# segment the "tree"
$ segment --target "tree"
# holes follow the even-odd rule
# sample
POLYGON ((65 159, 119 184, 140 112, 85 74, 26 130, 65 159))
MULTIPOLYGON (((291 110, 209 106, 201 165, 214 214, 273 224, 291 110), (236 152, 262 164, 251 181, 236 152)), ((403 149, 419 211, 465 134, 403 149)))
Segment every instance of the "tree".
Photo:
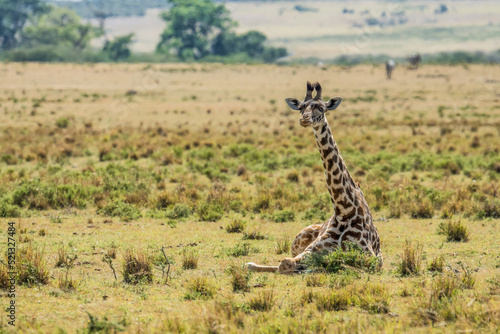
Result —
POLYGON ((161 40, 157 47, 158 52, 173 52, 182 60, 202 58, 210 53, 211 40, 216 36, 228 31, 235 23, 229 18, 229 12, 223 4, 216 4, 209 0, 169 0, 172 5, 169 11, 161 14, 162 19, 167 22, 167 27, 161 35, 161 40))
POLYGON ((45 12, 48 8, 43 0, 0 0, 0 49, 10 49, 18 46, 21 39, 21 34, 23 29, 27 22, 29 17, 35 15, 45 12))
POLYGON ((47 12, 31 19, 32 23, 24 29, 23 43, 29 46, 46 45, 66 45, 81 50, 88 46, 92 38, 99 36, 102 32, 100 29, 93 27, 89 24, 82 24, 81 19, 75 12, 67 8, 51 6, 47 12))
POLYGON ((129 46, 132 42, 134 35, 133 33, 126 35, 117 37, 112 41, 107 41, 104 46, 103 49, 113 61, 118 61, 130 57, 131 53, 129 46))

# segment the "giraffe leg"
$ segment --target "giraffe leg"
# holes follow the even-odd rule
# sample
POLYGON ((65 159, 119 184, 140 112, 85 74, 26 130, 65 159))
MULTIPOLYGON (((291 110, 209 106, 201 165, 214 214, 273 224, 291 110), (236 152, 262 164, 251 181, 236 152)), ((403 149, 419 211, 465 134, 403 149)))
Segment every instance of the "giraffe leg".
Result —
MULTIPOLYGON (((323 224, 315 224, 305 228, 297 235, 292 243, 291 249, 292 255, 294 258, 301 253, 316 239, 319 234, 323 224)), ((259 265, 252 262, 246 263, 247 269, 257 272, 268 272, 291 273, 295 272, 297 270, 297 266, 293 258, 286 258, 281 261, 280 266, 269 266, 259 265)))
POLYGON ((245 264, 249 270, 257 272, 277 272, 279 267, 277 266, 265 266, 256 264, 252 262, 250 262, 245 264))
POLYGON ((315 224, 307 227, 300 231, 295 238, 292 243, 291 247, 291 251, 292 257, 296 257, 296 256, 304 251, 318 236, 323 225, 324 224, 315 224))

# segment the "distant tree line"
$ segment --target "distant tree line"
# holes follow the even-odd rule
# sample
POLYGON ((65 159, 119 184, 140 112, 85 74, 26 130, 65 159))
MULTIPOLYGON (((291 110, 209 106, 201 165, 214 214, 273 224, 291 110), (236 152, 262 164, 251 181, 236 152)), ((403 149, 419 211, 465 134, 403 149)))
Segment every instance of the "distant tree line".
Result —
MULTIPOLYGON (((80 2, 81 7, 86 2, 94 17, 100 20, 100 26, 96 27, 82 21, 81 17, 74 10, 41 0, 0 0, 0 58, 15 61, 77 61, 94 62, 117 61, 211 61, 234 62, 272 62, 287 55, 287 49, 266 46, 266 36, 258 31, 250 31, 240 35, 234 32, 237 23, 230 18, 229 12, 223 4, 215 3, 211 0, 172 0, 168 2, 169 10, 160 15, 166 23, 166 28, 163 32, 155 54, 132 54, 130 47, 134 39, 134 34, 119 36, 111 40, 106 39, 103 47, 98 50, 91 47, 91 41, 104 35, 104 20, 112 15, 109 6, 117 1, 107 1, 97 0, 80 2)), ((124 0, 123 4, 132 5, 136 0, 124 0)), ((148 0, 152 6, 160 1, 148 0)))

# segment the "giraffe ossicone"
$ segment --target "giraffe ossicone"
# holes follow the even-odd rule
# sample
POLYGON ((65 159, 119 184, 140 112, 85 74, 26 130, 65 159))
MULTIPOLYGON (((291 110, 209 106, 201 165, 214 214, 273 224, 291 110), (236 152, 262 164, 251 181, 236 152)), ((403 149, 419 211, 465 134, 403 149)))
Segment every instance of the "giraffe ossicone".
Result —
POLYGON ((266 272, 292 273, 307 269, 302 261, 306 255, 316 252, 333 251, 342 247, 342 243, 348 241, 359 245, 362 250, 379 258, 381 265, 383 260, 378 232, 374 224, 370 210, 358 183, 354 182, 341 156, 325 115, 330 110, 336 109, 342 103, 342 98, 334 97, 325 102, 321 99, 322 89, 320 84, 307 82, 307 89, 305 99, 301 101, 295 98, 284 99, 291 109, 300 111, 301 117, 299 121, 301 126, 313 128, 325 171, 327 187, 334 209, 334 214, 322 224, 317 224, 306 227, 297 235, 292 243, 291 249, 292 257, 283 259, 278 266, 265 266, 247 262, 247 268, 254 271, 266 272), (316 89, 316 96, 311 96, 316 89))

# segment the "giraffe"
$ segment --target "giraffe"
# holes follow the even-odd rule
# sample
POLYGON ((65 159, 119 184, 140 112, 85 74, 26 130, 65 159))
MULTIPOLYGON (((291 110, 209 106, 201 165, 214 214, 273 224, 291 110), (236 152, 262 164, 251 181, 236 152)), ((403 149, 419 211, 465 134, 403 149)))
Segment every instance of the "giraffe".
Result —
POLYGON ((390 80, 392 76, 392 73, 396 65, 396 64, 393 59, 388 59, 385 64, 386 68, 386 75, 388 80, 390 80))
POLYGON ((300 110, 301 116, 299 122, 302 127, 312 127, 323 162, 327 186, 334 209, 332 217, 322 224, 317 224, 306 227, 295 237, 291 247, 292 258, 284 258, 278 266, 263 266, 251 262, 246 264, 248 269, 260 272, 277 272, 285 274, 297 272, 306 269, 305 265, 301 262, 305 256, 314 252, 333 251, 339 248, 343 248, 342 242, 349 241, 358 244, 363 250, 380 259, 380 265, 383 260, 378 232, 374 224, 370 210, 358 183, 353 180, 346 166, 331 132, 325 113, 338 107, 343 99, 339 97, 333 97, 326 103, 321 98, 322 88, 319 83, 312 84, 307 81, 307 92, 304 101, 293 98, 284 99, 292 110, 300 110), (315 88, 316 94, 313 99, 312 95, 315 88))
POLYGON ((406 57, 409 63, 408 69, 413 70, 419 69, 418 68, 422 61, 421 55, 418 53, 406 57))

